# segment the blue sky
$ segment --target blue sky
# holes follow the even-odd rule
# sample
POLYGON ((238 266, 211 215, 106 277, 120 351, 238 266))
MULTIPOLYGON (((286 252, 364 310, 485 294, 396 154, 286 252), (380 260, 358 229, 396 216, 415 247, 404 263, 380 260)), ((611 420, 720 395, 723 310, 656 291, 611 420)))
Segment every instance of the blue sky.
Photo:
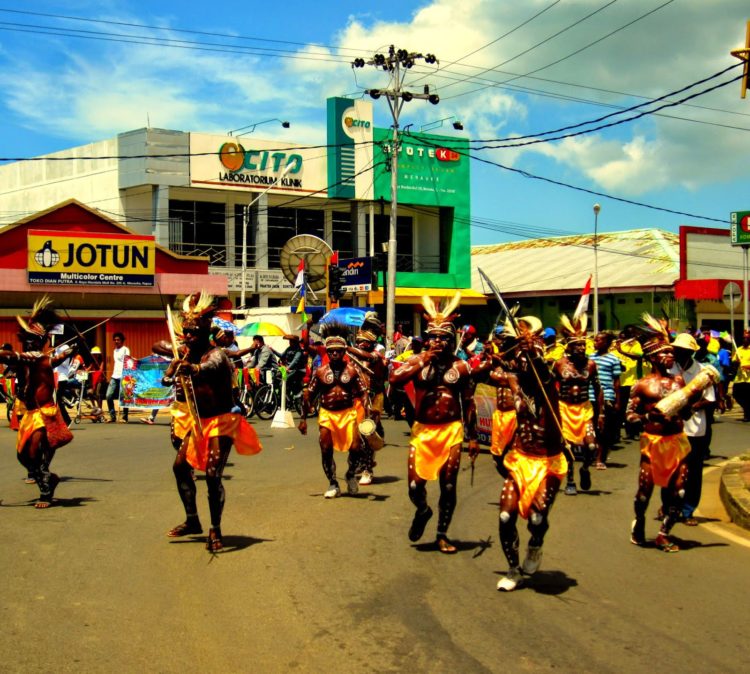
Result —
MULTIPOLYGON (((199 3, 81 0, 15 3, 0 1, 1 157, 30 157, 105 138, 145 125, 193 131, 222 132, 269 118, 289 119, 290 130, 269 123, 256 130, 256 136, 313 144, 325 139, 325 99, 333 95, 356 94, 365 88, 387 86, 386 74, 373 68, 351 71, 350 60, 387 49, 388 44, 437 55, 441 67, 415 67, 407 80, 418 90, 427 82, 442 98, 438 107, 415 100, 404 109, 402 124, 420 125, 451 116, 461 120, 471 140, 526 136, 584 122, 684 87, 738 63, 728 52, 744 43, 748 0, 441 0, 379 4, 377 9, 362 10, 362 2, 199 3)), ((722 226, 696 216, 728 220, 730 210, 750 210, 747 159, 750 154, 750 98, 741 101, 737 82, 660 113, 577 137, 513 148, 475 150, 484 160, 605 195, 599 196, 540 181, 476 160, 472 165, 472 241, 477 244, 593 231, 593 203, 601 203, 600 232, 653 226, 676 232, 681 224, 722 226), (608 195, 690 214, 677 215, 615 201, 608 195)), ((375 104, 376 124, 387 127, 391 121, 384 100, 375 104)), ((739 75, 737 69, 687 93, 696 92, 739 75)), ((453 134, 449 120, 436 132, 453 134)))

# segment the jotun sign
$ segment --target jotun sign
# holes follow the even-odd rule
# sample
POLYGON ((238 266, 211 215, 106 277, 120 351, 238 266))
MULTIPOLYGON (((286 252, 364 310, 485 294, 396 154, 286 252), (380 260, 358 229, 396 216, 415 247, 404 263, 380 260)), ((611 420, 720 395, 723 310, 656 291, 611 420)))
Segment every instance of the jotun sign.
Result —
POLYGON ((155 270, 155 243, 153 237, 95 233, 63 234, 57 231, 28 230, 28 280, 29 284, 60 285, 132 286, 153 286, 155 270))

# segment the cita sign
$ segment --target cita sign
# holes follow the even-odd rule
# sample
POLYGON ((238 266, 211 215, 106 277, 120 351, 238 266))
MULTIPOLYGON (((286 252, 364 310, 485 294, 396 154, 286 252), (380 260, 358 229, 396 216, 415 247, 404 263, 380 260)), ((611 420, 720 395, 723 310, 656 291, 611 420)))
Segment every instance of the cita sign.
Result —
POLYGON ((363 292, 372 290, 372 260, 368 257, 359 257, 361 258, 340 259, 338 265, 343 271, 343 279, 342 290, 349 292, 363 292))
POLYGON ((118 234, 76 233, 62 234, 58 231, 28 230, 27 266, 29 284, 58 285, 132 286, 153 286, 155 271, 155 243, 153 237, 118 234))
POLYGON ((750 211, 742 211, 740 212, 732 212, 730 216, 731 226, 731 245, 750 245, 750 211))

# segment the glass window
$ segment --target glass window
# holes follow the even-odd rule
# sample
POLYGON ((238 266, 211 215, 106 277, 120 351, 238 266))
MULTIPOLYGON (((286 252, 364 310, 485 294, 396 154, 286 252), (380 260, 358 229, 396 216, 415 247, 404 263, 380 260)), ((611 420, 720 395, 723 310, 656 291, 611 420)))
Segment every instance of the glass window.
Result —
POLYGON ((269 207, 268 212, 268 268, 272 269, 280 267, 280 250, 291 237, 302 234, 311 234, 324 239, 324 212, 320 210, 301 209, 277 207, 269 207))
POLYGON ((202 202, 169 200, 169 245, 170 249, 181 254, 190 255, 204 255, 210 257, 210 265, 221 266, 226 266, 225 214, 225 203, 202 202))
POLYGON ((350 258, 354 257, 354 238, 356 230, 351 221, 352 215, 348 212, 334 211, 332 214, 332 248, 334 251, 339 250, 339 258, 350 258))

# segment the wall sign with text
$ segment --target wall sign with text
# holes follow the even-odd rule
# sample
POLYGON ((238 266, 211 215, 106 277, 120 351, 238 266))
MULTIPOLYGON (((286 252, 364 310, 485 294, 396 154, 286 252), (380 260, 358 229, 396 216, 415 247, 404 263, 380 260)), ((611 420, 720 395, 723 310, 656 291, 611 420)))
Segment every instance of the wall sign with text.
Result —
POLYGON ((155 271, 155 246, 154 237, 119 234, 84 233, 62 233, 58 231, 28 230, 28 282, 33 285, 153 286, 155 271))

